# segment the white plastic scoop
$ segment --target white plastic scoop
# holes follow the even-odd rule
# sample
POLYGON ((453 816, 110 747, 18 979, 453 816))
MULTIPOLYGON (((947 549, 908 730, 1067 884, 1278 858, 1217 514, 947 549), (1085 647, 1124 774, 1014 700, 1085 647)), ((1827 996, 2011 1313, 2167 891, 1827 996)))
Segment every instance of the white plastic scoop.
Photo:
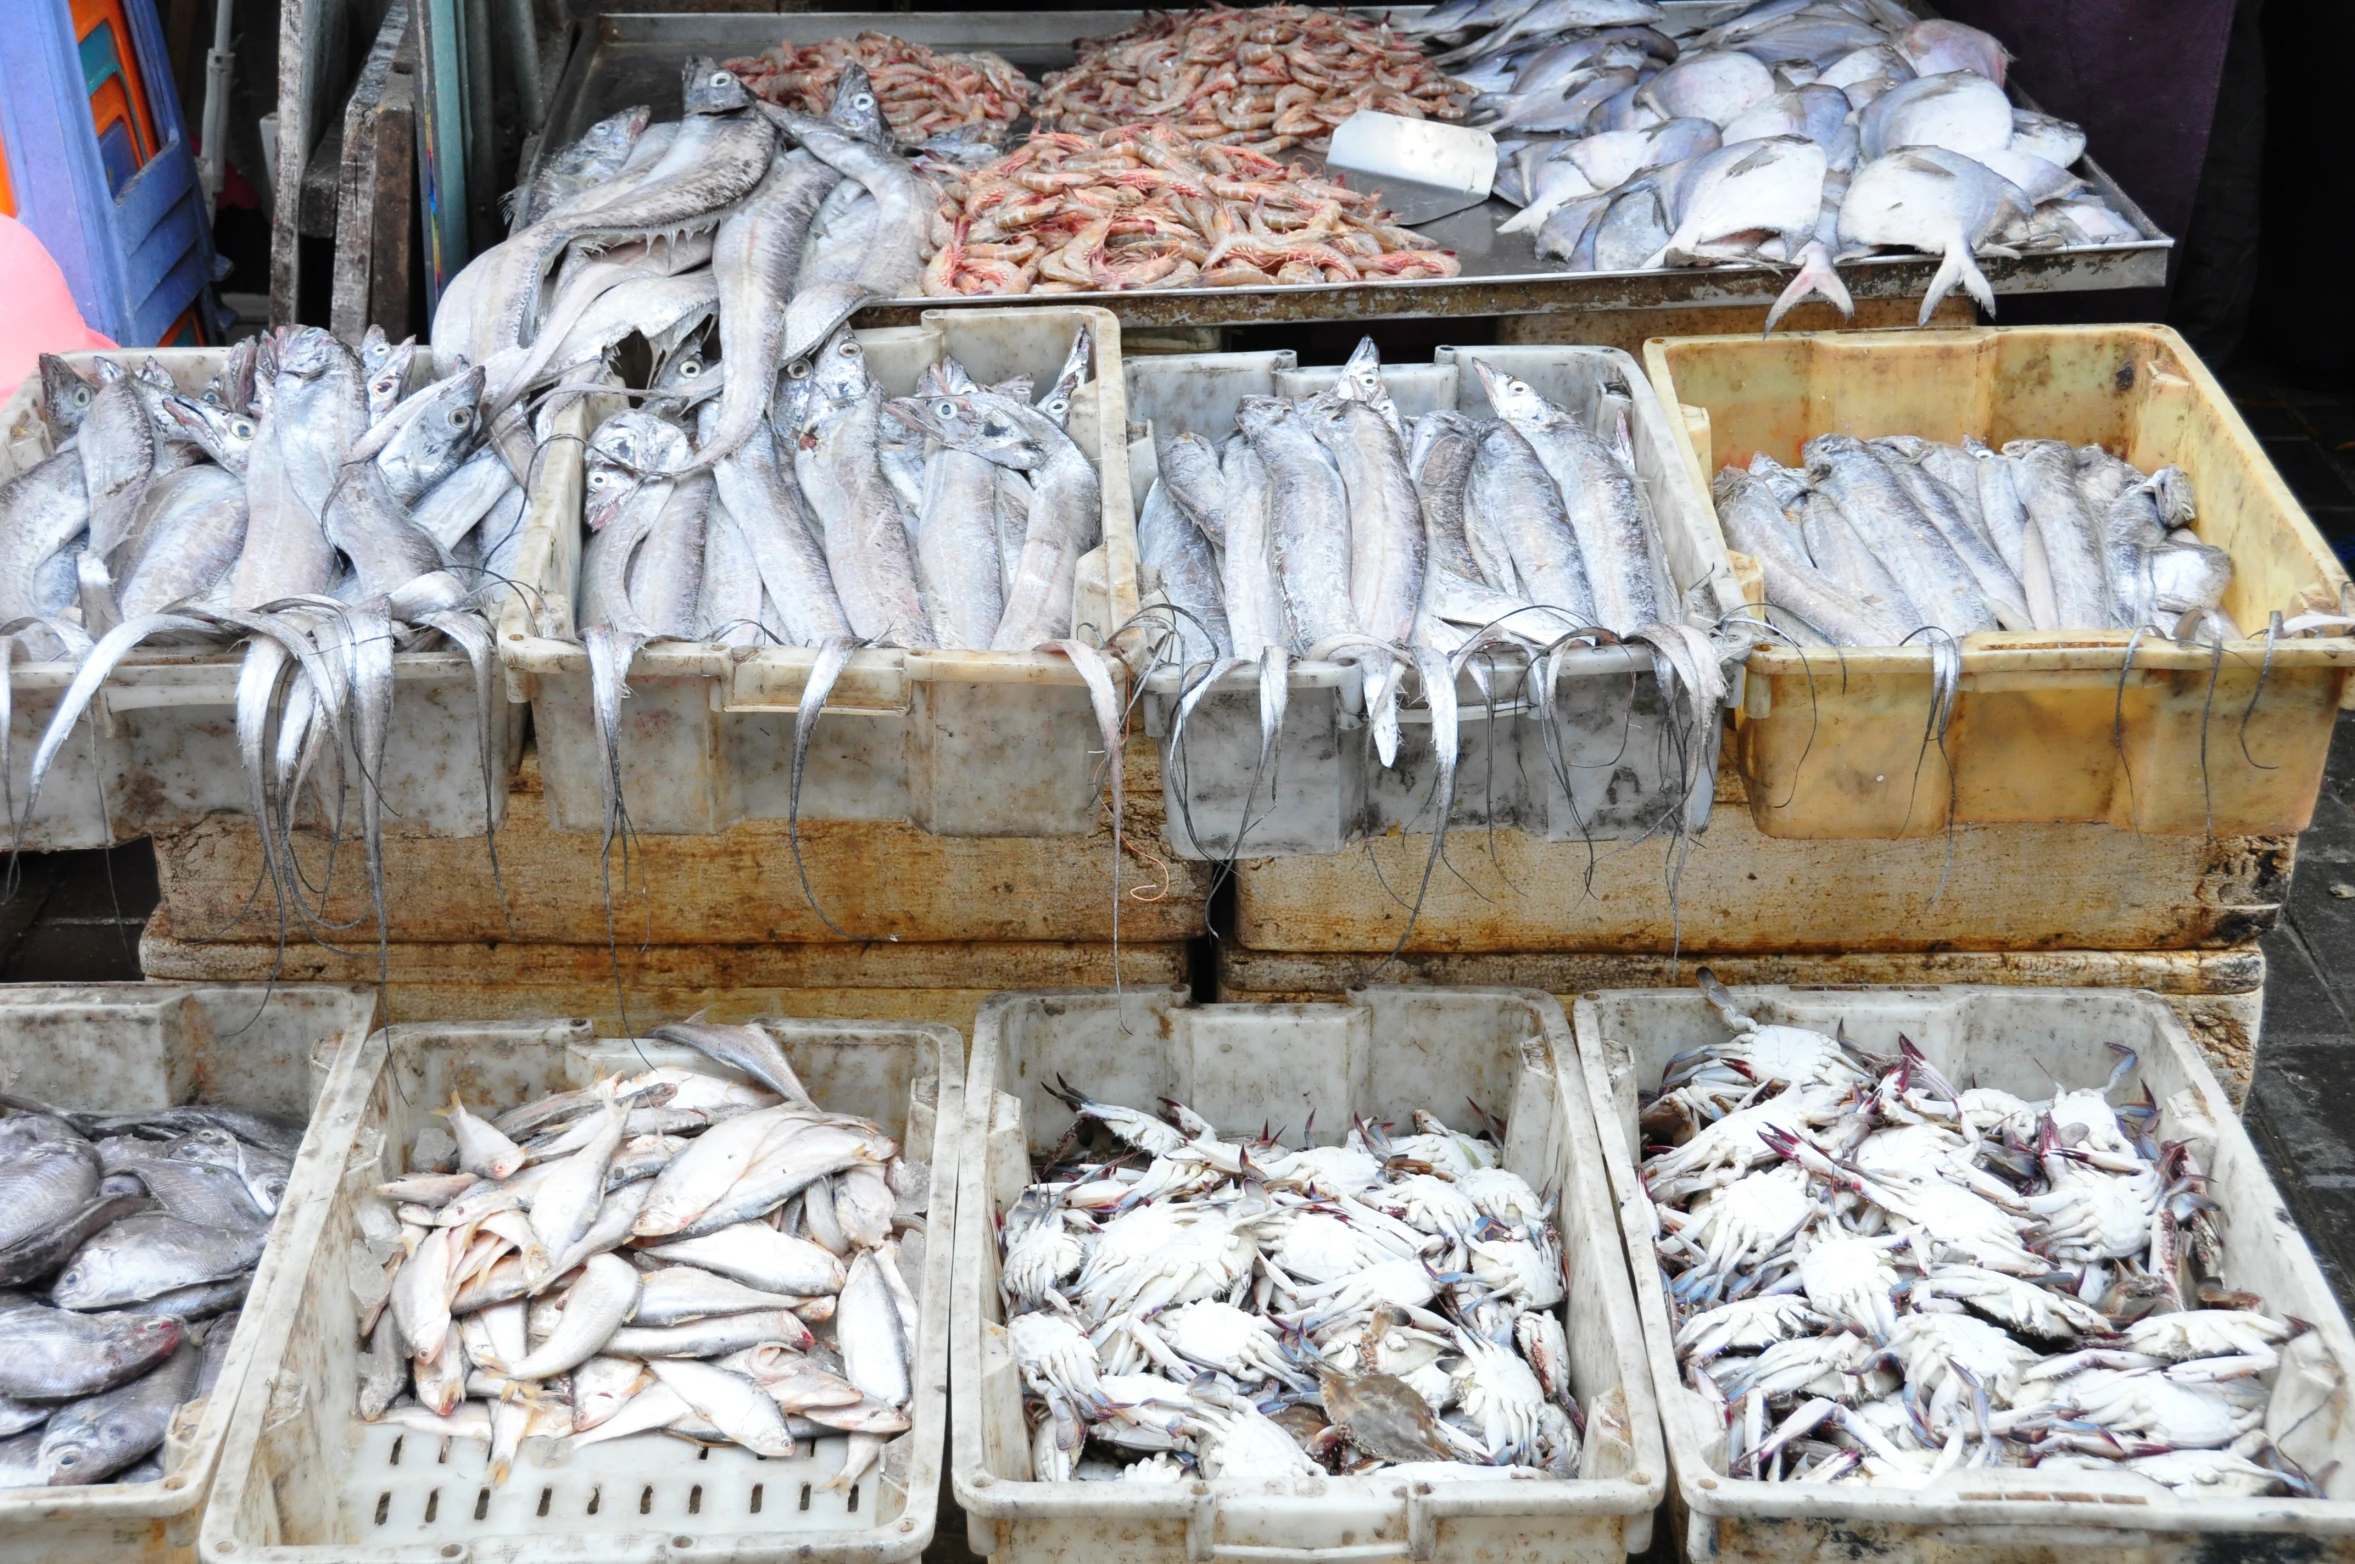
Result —
POLYGON ((1348 175, 1351 187, 1379 191, 1401 225, 1424 224, 1483 203, 1491 194, 1496 162, 1496 143, 1490 132, 1363 109, 1336 127, 1325 161, 1329 172, 1348 175))

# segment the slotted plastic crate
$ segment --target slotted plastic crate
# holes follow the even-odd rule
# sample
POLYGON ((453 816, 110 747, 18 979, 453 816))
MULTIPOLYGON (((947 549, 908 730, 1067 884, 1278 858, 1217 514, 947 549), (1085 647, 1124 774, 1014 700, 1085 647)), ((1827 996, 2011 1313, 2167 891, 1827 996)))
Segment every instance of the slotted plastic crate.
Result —
MULTIPOLYGON (((112 673, 73 737, 58 751, 19 849, 47 851, 113 846, 161 831, 194 828, 217 812, 245 813, 250 803, 236 738, 234 707, 243 649, 151 646, 133 652, 112 673)), ((463 652, 451 649, 393 654, 394 695, 381 780, 387 835, 478 837, 504 817, 505 782, 484 796, 473 667, 463 652)), ((11 663, 7 766, 13 809, 23 809, 33 755, 79 665, 71 660, 11 663)), ((14 477, 51 454, 51 435, 39 410, 39 380, 29 375, 0 409, 0 483, 14 477)), ((133 369, 151 355, 187 393, 199 393, 223 365, 225 348, 65 354, 86 376, 101 357, 133 369)), ((522 712, 502 699, 494 712, 498 777, 511 777, 520 758, 524 728, 522 712)), ((430 350, 419 350, 411 369, 411 388, 425 384, 434 374, 430 350)), ((360 818, 357 770, 347 779, 346 826, 360 818)), ((16 822, 0 817, 0 845, 9 842, 16 822)))
MULTIPOLYGON (((1060 654, 876 648, 853 653, 814 732, 800 794, 800 820, 904 821, 947 836, 1078 836, 1098 828, 1104 747, 1081 674, 1060 654)), ((637 653, 620 713, 619 770, 630 822, 642 833, 707 834, 744 820, 787 818, 795 723, 816 650, 659 641, 637 653)), ((1104 643, 1135 614, 1135 537, 1130 505, 1118 322, 1104 309, 1043 306, 923 312, 921 325, 858 332, 874 376, 889 396, 910 394, 921 371, 949 353, 986 385, 1023 373, 1051 385, 1079 329, 1090 333, 1093 377, 1075 400, 1068 428, 1103 480, 1103 543, 1079 561, 1073 634, 1104 643)), ((583 549, 583 446, 607 398, 590 398, 564 411, 531 499, 516 574, 530 589, 511 597, 499 638, 514 699, 531 703, 552 824, 562 831, 602 830, 605 759, 595 725, 588 657, 572 622, 583 549)))
MULTIPOLYGON (((68 1110, 125 1110, 206 1103, 301 1115, 312 1108, 313 1052, 358 1043, 366 1034, 376 997, 365 987, 111 983, 0 987, 0 1090, 68 1110)), ((220 1378, 185 1445, 166 1450, 167 1477, 161 1482, 0 1490, 0 1554, 14 1564, 194 1564, 198 1521, 230 1426, 237 1388, 266 1347, 273 1307, 304 1275, 319 1224, 318 1203, 304 1195, 305 1173, 316 1162, 306 1142, 261 1258, 220 1378)))
POLYGON ((1682 1383, 1672 1348, 1673 1328, 1653 1247, 1654 1216, 1639 1176, 1638 1090, 1657 1084, 1671 1056, 1731 1034, 1697 991, 1595 991, 1578 998, 1571 1013, 1633 1272, 1643 1334, 1675 1479, 1671 1505, 1687 1560, 1749 1564, 1872 1558, 1900 1564, 2001 1564, 2079 1558, 2152 1564, 2349 1559, 2355 1550, 2355 1335, 2226 1096, 2173 1014, 2155 995, 2111 991, 1982 987, 1819 989, 1762 985, 1734 989, 1737 1002, 1760 1021, 1831 1031, 1838 1022, 1861 1048, 1895 1054, 1899 1034, 1911 1039, 1949 1079, 2034 1096, 2061 1087, 2099 1087, 2117 1062, 2106 1044, 2128 1045, 2162 1111, 2154 1139, 2191 1142, 2223 1213, 2225 1284, 2260 1295, 2268 1312, 2309 1322, 2315 1329, 2284 1346, 2267 1432, 2324 1488, 2326 1499, 2172 1497, 2122 1473, 1969 1467, 1925 1489, 1730 1479, 1720 1414, 1682 1383))
POLYGON ((955 1267, 953 1479, 973 1550, 1005 1564, 1143 1564, 1153 1561, 1367 1561, 1397 1558, 1460 1564, 1608 1564, 1647 1549, 1665 1477, 1657 1418, 1582 1079, 1561 1005, 1545 994, 1523 989, 1356 989, 1340 1005, 1189 1005, 1185 990, 1056 989, 999 995, 983 1007, 974 1029, 955 1267), (1175 1484, 1034 1481, 1020 1379, 1004 1336, 997 1226, 1074 1117, 1046 1084, 1064 1076, 1098 1100, 1142 1105, 1176 1097, 1219 1126, 1321 1123, 1320 1143, 1336 1143, 1354 1116, 1404 1121, 1416 1107, 1452 1114, 1469 1097, 1501 1112, 1508 1127, 1504 1164, 1556 1199, 1568 1285, 1564 1312, 1574 1390, 1587 1417, 1583 1475, 1575 1480, 1403 1482, 1381 1476, 1311 1479, 1281 1492, 1230 1479, 1175 1484))
POLYGON ((59 264, 85 322, 123 345, 181 344, 198 322, 209 330, 214 259, 197 174, 153 0, 19 0, 8 7, 8 64, 0 74, 0 132, 17 213, 59 264))
MULTIPOLYGON (((1458 678, 1458 781, 1451 828, 1507 827, 1547 840, 1611 840, 1706 827, 1723 724, 1713 717, 1698 724, 1689 755, 1661 704, 1648 648, 1580 647, 1563 655, 1550 735, 1533 710, 1525 660, 1499 650, 1485 693, 1471 668, 1458 678)), ((1287 711, 1272 759, 1262 767, 1257 668, 1228 672, 1187 718, 1182 745, 1164 755, 1165 842, 1177 856, 1207 859, 1329 854, 1365 837, 1432 826, 1437 762, 1426 709, 1403 707, 1396 765, 1379 764, 1357 667, 1305 659, 1291 664, 1287 711)), ((1430 365, 1385 365, 1382 375, 1403 417, 1441 409, 1486 410, 1475 362, 1516 375, 1590 422, 1605 391, 1625 392, 1638 477, 1648 497, 1686 620, 1706 632, 1741 599, 1711 516, 1693 492, 1658 399, 1630 354, 1592 346, 1440 347, 1430 365)), ((1128 361, 1129 414, 1139 427, 1224 437, 1246 395, 1307 396, 1333 385, 1338 368, 1298 368, 1295 353, 1285 351, 1138 357, 1128 361)), ((1179 698, 1192 684, 1180 669, 1160 668, 1146 677, 1146 730, 1166 744, 1179 698)), ((1133 507, 1140 508, 1157 469, 1150 432, 1129 449, 1133 507)))
POLYGON ((591 1446, 545 1467, 527 1447, 504 1488, 486 1483, 487 1443, 416 1435, 356 1419, 356 1306, 346 1279, 358 1195, 403 1170, 416 1134, 455 1090, 471 1104, 505 1107, 651 1063, 727 1071, 685 1048, 597 1036, 586 1020, 398 1026, 343 1051, 329 1070, 310 1140, 322 1237, 308 1252, 308 1268, 271 1319, 267 1349, 256 1356, 203 1528, 202 1556, 219 1564, 378 1564, 465 1559, 481 1564, 787 1559, 832 1564, 884 1564, 921 1555, 933 1534, 946 1421, 949 1277, 962 1112, 962 1043, 953 1028, 912 1023, 765 1020, 820 1105, 874 1119, 931 1169, 923 1244, 903 1243, 903 1261, 921 1310, 911 1428, 850 1491, 829 1494, 822 1485, 842 1467, 846 1439, 809 1440, 792 1459, 771 1460, 648 1434, 591 1446))

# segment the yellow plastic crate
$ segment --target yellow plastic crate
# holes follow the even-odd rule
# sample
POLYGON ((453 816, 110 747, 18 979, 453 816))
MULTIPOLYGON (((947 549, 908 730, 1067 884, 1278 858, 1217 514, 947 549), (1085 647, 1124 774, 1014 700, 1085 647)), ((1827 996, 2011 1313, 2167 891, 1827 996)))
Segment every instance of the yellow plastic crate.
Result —
MULTIPOLYGON (((2264 639, 2270 613, 2338 612, 2349 579, 2214 378, 2173 330, 2130 324, 1650 340, 1645 365, 1663 401, 1684 411, 1674 430, 1704 495, 1717 469, 1760 452, 1793 464, 1805 439, 1826 432, 2002 442, 2027 436, 2099 444, 2146 471, 2172 462, 2191 477, 2201 540, 2230 551, 2236 568, 2224 607, 2250 637, 2216 650, 2122 632, 1991 632, 1964 638, 1960 692, 1941 744, 1931 728, 1932 655, 1925 646, 1836 651, 1770 646, 1753 653, 1735 718, 1736 752, 1758 829, 1772 837, 1886 839, 1938 833, 1952 823, 2096 821, 2150 834, 2254 835, 2302 831, 2311 817, 2335 718, 2355 668, 2355 639, 2264 639)), ((1735 566, 1757 600, 1755 564, 1736 554, 1735 566)))

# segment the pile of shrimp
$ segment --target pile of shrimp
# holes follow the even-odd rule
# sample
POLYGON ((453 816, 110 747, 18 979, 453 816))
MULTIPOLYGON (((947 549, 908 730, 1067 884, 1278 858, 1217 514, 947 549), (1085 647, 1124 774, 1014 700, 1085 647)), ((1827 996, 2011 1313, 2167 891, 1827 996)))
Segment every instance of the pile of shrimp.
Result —
POLYGON ((942 53, 891 35, 866 30, 851 38, 833 38, 798 48, 787 40, 758 55, 727 61, 725 67, 765 100, 808 113, 824 114, 843 68, 854 63, 865 68, 896 139, 909 147, 951 132, 977 127, 994 139, 1026 111, 1033 87, 1017 68, 993 52, 942 53))
POLYGON ((1432 67, 1417 46, 1394 35, 1389 27, 1333 11, 1278 4, 1245 10, 1215 4, 1201 10, 1150 14, 1137 26, 1110 37, 1080 41, 1075 66, 1047 76, 1038 112, 1041 124, 1066 131, 1097 131, 1147 120, 1179 126, 1189 138, 1203 141, 1326 145, 1333 127, 1363 108, 1415 118, 1461 119, 1470 92, 1432 67))
POLYGON ((1397 224, 1378 197, 1289 165, 1258 149, 1194 140, 1179 126, 1124 126, 1094 136, 1041 132, 1011 154, 979 170, 936 172, 943 191, 923 287, 928 296, 1340 283, 1453 277, 1461 270, 1453 254, 1397 224))

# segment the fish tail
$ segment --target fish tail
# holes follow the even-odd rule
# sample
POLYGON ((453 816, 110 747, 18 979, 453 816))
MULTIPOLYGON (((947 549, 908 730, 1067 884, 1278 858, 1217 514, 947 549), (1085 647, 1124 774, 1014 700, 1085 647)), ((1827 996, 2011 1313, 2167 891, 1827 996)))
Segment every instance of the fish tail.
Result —
POLYGON ((1991 287, 1976 265, 1968 244, 1958 236, 1948 247, 1926 293, 1917 318, 1917 325, 1927 326, 1938 304, 1959 285, 1992 314, 1995 307, 1991 287))
POLYGON ((1812 294, 1823 298, 1839 310, 1845 319, 1853 319, 1853 301, 1845 284, 1836 271, 1829 247, 1815 240, 1800 249, 1800 269, 1769 311, 1763 334, 1770 334, 1788 311, 1812 294))

